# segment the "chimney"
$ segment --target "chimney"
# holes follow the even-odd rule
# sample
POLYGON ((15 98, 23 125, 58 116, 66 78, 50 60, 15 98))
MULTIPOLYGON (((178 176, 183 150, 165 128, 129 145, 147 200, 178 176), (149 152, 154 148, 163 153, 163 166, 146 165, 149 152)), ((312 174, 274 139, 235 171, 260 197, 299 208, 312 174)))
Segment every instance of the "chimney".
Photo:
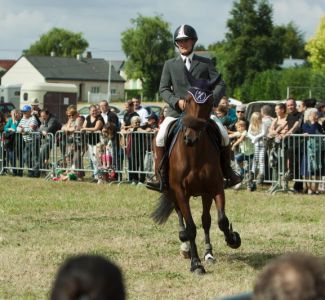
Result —
POLYGON ((86 53, 86 57, 87 59, 91 59, 92 58, 92 54, 91 51, 87 51, 86 53))

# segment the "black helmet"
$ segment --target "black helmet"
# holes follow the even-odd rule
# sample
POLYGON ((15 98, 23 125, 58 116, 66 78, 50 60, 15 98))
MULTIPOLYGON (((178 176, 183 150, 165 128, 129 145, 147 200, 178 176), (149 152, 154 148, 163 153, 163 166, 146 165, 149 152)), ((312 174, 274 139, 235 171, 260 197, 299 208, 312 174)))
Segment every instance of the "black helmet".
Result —
POLYGON ((192 39, 194 40, 194 44, 198 39, 197 34, 195 30, 192 26, 188 25, 180 25, 176 30, 174 34, 174 43, 177 47, 176 42, 180 40, 192 39))

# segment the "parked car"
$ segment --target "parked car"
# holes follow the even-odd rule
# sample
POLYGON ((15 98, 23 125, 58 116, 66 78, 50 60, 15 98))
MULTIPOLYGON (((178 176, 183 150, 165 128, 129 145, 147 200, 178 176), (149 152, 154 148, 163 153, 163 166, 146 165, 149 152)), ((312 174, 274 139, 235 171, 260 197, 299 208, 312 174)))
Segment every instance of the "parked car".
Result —
MULTIPOLYGON (((85 106, 78 110, 79 114, 82 116, 87 117, 89 114, 89 106, 85 106)), ((121 108, 118 107, 114 105, 109 105, 111 110, 115 112, 118 116, 121 111, 121 108)))
POLYGON ((5 114, 10 114, 11 110, 15 109, 15 108, 14 104, 13 104, 9 102, 3 102, 5 103, 0 103, 0 112, 4 113, 5 114))

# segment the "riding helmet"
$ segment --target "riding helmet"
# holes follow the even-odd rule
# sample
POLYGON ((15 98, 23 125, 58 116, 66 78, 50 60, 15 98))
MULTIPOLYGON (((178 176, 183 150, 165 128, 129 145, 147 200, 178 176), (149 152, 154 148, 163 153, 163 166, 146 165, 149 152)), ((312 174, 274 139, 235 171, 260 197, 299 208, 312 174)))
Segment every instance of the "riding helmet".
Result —
POLYGON ((193 39, 195 43, 198 39, 197 34, 195 30, 192 26, 184 24, 184 25, 179 26, 176 30, 174 34, 174 43, 177 47, 176 43, 177 41, 182 40, 193 39))

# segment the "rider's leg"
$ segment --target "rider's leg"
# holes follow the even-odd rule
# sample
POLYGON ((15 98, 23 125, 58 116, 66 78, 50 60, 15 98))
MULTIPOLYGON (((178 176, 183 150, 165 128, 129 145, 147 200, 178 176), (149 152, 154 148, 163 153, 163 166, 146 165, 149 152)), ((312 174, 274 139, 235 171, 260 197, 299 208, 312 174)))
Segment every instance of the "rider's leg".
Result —
POLYGON ((226 182, 226 187, 230 187, 235 185, 241 182, 242 180, 241 176, 234 171, 231 166, 231 148, 229 142, 229 137, 227 132, 221 123, 216 122, 219 128, 222 138, 222 144, 220 154, 220 162, 222 170, 224 177, 227 181, 226 182))
POLYGON ((161 192, 166 189, 167 189, 168 185, 168 159, 163 159, 165 154, 165 136, 168 126, 172 121, 177 119, 172 117, 166 117, 164 121, 161 123, 159 131, 156 137, 155 158, 155 170, 156 180, 148 181, 146 187, 149 189, 155 190, 161 192))

